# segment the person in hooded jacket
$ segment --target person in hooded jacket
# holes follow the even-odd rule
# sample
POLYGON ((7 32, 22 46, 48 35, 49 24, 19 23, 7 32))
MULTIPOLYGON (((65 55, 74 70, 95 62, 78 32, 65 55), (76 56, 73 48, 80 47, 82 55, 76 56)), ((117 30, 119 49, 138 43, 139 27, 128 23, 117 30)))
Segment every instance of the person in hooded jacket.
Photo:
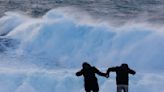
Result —
POLYGON ((76 73, 76 76, 82 76, 83 74, 84 79, 84 83, 85 91, 88 92, 92 92, 90 91, 97 92, 99 91, 99 87, 97 78, 96 78, 95 74, 99 74, 98 75, 106 77, 106 73, 103 73, 99 71, 96 67, 90 65, 89 63, 85 62, 82 64, 82 69, 76 73))
POLYGON ((121 66, 119 66, 108 68, 107 73, 106 73, 108 77, 109 75, 109 73, 112 72, 116 72, 116 78, 117 92, 122 92, 123 89, 123 92, 128 92, 128 88, 129 82, 128 84, 129 80, 129 74, 133 74, 132 75, 136 74, 136 72, 128 67, 128 64, 123 63, 121 66))

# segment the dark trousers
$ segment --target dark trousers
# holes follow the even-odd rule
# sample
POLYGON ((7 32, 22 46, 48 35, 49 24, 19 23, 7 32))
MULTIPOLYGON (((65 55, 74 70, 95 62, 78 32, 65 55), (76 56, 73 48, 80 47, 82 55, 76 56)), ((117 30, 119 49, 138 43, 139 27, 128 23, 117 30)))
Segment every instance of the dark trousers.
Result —
POLYGON ((98 83, 96 78, 92 79, 90 79, 86 81, 85 82, 84 87, 85 85, 85 91, 88 92, 92 92, 90 91, 94 92, 98 92, 99 90, 99 88, 98 83))

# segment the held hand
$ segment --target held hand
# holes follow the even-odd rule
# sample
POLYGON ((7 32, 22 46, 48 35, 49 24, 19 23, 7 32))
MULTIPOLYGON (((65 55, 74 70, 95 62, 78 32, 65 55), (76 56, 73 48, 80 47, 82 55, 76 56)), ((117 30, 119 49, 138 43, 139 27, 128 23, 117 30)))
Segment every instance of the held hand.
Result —
POLYGON ((105 74, 107 75, 104 77, 109 78, 109 74, 105 74))
POLYGON ((78 76, 77 72, 75 75, 78 76))

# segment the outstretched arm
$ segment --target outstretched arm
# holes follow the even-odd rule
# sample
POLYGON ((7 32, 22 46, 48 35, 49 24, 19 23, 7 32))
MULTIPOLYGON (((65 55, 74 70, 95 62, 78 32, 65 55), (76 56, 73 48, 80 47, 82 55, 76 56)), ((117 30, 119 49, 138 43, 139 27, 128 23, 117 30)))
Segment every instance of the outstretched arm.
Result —
POLYGON ((111 67, 110 69, 109 67, 106 73, 108 76, 110 72, 116 72, 117 71, 117 67, 111 67))
POLYGON ((101 76, 107 77, 106 76, 106 74, 102 72, 100 72, 97 68, 93 67, 93 68, 95 72, 96 73, 101 76))
POLYGON ((137 73, 133 70, 129 68, 128 72, 131 74, 133 74, 133 75, 137 73))
POLYGON ((76 72, 76 76, 81 76, 83 74, 81 69, 80 71, 76 72))

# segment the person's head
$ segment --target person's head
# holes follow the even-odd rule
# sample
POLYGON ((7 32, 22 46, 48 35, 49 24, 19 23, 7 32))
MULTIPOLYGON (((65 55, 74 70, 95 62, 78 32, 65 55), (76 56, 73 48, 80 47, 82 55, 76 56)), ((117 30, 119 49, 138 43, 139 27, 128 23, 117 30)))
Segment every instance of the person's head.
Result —
POLYGON ((85 62, 82 64, 82 67, 85 69, 91 67, 91 65, 89 63, 85 62))
POLYGON ((128 64, 124 63, 120 65, 122 66, 121 67, 125 69, 126 68, 128 68, 128 64))

